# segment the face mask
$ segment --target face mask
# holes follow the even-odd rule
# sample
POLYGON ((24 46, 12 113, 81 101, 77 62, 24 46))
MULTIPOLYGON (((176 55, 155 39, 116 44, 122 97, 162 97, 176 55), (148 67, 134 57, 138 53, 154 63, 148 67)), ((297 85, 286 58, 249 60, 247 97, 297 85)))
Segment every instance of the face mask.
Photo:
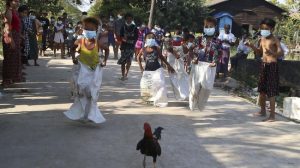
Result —
POLYGON ((88 39, 95 39, 97 35, 96 31, 93 31, 83 30, 83 36, 88 39))
POLYGON ((158 46, 158 44, 157 44, 155 39, 147 39, 145 45, 145 47, 151 47, 158 46))
POLYGON ((120 15, 116 16, 120 19, 122 19, 122 16, 120 15))
POLYGON ((125 22, 126 25, 129 26, 133 24, 133 22, 129 23, 125 22))
POLYGON ((187 47, 189 48, 194 44, 192 42, 188 42, 187 47))
POLYGON ((31 14, 30 19, 34 20, 35 18, 36 20, 36 16, 32 15, 31 14))
POLYGON ((271 34, 270 30, 261 30, 261 36, 263 37, 267 37, 271 35, 271 34))
POLYGON ((215 32, 215 28, 204 28, 204 33, 208 36, 213 36, 215 32))
POLYGON ((56 23, 61 24, 62 24, 62 21, 59 21, 56 23))

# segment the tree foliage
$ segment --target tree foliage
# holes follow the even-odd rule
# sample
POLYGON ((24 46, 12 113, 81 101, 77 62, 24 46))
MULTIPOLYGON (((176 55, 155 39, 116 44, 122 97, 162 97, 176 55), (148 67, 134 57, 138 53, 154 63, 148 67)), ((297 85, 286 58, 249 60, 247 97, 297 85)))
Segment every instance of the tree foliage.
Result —
POLYGON ((204 7, 204 1, 200 0, 197 1, 193 0, 173 0, 175 1, 170 1, 165 4, 161 5, 163 6, 158 6, 155 11, 155 23, 173 28, 177 26, 177 25, 181 25, 184 27, 188 27, 192 30, 194 31, 198 31, 202 24, 203 20, 206 16, 208 13, 208 9, 204 7))
MULTIPOLYGON (((193 30, 197 30, 201 24, 203 18, 208 14, 208 10, 204 6, 205 0, 157 0, 155 6, 154 20, 154 24, 158 24, 164 27, 173 28, 179 24, 181 25, 190 27, 193 30)), ((139 23, 143 21, 147 22, 148 20, 151 0, 98 0, 89 12, 92 15, 97 15, 101 14, 105 16, 113 15, 114 16, 120 11, 124 13, 131 12, 135 16, 135 20, 139 23)))
POLYGON ((287 44, 291 46, 295 45, 296 40, 295 33, 300 30, 300 19, 296 19, 292 17, 287 17, 285 18, 277 21, 277 24, 275 29, 275 33, 281 36, 287 44))

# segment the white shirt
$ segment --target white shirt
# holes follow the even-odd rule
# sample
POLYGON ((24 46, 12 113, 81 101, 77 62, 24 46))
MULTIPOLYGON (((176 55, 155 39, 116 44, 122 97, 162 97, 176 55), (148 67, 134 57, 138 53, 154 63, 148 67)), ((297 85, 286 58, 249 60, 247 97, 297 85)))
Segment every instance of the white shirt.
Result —
MULTIPOLYGON (((222 33, 221 33, 218 38, 219 39, 222 41, 226 40, 230 42, 230 43, 234 43, 236 40, 235 36, 233 35, 235 34, 229 33, 230 34, 222 33)), ((226 43, 222 43, 222 46, 225 47, 230 47, 230 45, 226 43)))
POLYGON ((240 54, 241 52, 245 54, 249 54, 251 51, 250 47, 249 47, 244 44, 244 40, 241 40, 239 43, 238 48, 237 46, 237 50, 240 54))
POLYGON ((281 47, 284 53, 284 57, 289 53, 289 49, 288 48, 284 43, 280 42, 281 47))

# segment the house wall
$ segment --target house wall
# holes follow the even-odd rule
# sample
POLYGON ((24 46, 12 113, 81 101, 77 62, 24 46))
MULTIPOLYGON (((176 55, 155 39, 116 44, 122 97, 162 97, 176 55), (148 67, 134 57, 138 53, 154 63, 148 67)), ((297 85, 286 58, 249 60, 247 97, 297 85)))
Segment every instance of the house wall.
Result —
POLYGON ((223 12, 227 12, 233 15, 233 27, 232 32, 237 35, 241 35, 241 28, 242 24, 248 24, 253 25, 254 28, 259 28, 259 24, 262 19, 267 17, 270 18, 281 18, 283 10, 274 6, 263 0, 232 0, 230 1, 225 2, 209 7, 213 10, 211 14, 211 15, 215 15, 216 13, 223 12))

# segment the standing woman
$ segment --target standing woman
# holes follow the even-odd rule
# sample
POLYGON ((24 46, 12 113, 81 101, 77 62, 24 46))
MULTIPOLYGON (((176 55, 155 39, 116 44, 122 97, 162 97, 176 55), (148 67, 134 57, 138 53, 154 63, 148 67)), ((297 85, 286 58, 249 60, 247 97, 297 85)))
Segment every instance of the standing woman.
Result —
POLYGON ((14 83, 15 82, 21 82, 22 80, 22 71, 20 43, 20 37, 21 39, 20 30, 21 22, 19 17, 18 14, 17 10, 19 6, 19 0, 6 0, 6 9, 4 21, 5 26, 4 30, 3 47, 3 53, 4 57, 3 64, 3 80, 2 84, 5 88, 6 87, 14 83))
POLYGON ((65 27, 64 25, 61 17, 59 17, 57 22, 54 26, 55 35, 54 36, 54 57, 56 57, 56 50, 59 49, 61 50, 61 58, 64 59, 65 59, 64 54, 65 54, 64 41, 64 35, 63 35, 65 27))

